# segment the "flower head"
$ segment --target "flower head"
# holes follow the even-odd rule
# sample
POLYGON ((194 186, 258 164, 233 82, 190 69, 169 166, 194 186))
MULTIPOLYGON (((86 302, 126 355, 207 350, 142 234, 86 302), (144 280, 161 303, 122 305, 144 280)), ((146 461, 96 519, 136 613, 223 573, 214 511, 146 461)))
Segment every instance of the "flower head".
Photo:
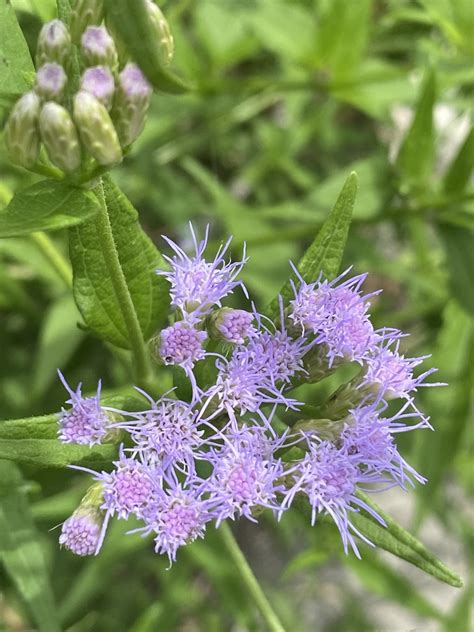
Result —
POLYGON ((109 418, 107 412, 100 404, 100 395, 101 383, 99 382, 96 396, 85 398, 82 395, 81 390, 82 384, 79 384, 75 392, 71 390, 64 377, 60 371, 58 371, 59 376, 64 386, 70 395, 70 399, 66 402, 72 405, 69 410, 62 409, 59 415, 59 439, 64 443, 75 443, 90 446, 101 443, 107 433, 107 426, 109 422, 109 418))
POLYGON ((210 493, 210 500, 216 504, 217 524, 225 518, 243 515, 249 519, 255 521, 252 510, 258 507, 280 510, 280 505, 277 501, 277 493, 285 490, 280 480, 284 472, 282 462, 274 457, 274 450, 282 444, 280 439, 273 440, 266 436, 260 427, 245 427, 229 433, 225 437, 224 444, 219 448, 214 448, 207 457, 213 465, 213 473, 206 483, 206 488, 210 493))
POLYGON ((217 310, 210 316, 210 328, 211 334, 215 339, 234 344, 244 344, 245 340, 253 333, 254 329, 252 323, 255 316, 251 313, 243 310, 224 307, 217 310))
POLYGON ((170 271, 157 270, 157 274, 164 276, 171 284, 171 297, 172 305, 178 308, 187 315, 187 319, 200 320, 210 312, 215 305, 221 306, 221 300, 239 286, 244 288, 242 282, 235 280, 246 262, 245 255, 241 261, 226 263, 225 259, 231 240, 227 241, 225 245, 220 247, 212 262, 204 260, 204 252, 207 247, 209 227, 207 227, 204 240, 198 243, 192 225, 191 230, 195 251, 193 256, 188 256, 183 249, 167 237, 163 237, 173 250, 175 254, 171 257, 164 256, 171 267, 170 271))
POLYGON ((160 334, 160 344, 158 350, 159 355, 166 365, 178 365, 186 369, 192 369, 195 363, 205 357, 205 351, 203 347, 203 343, 207 337, 206 332, 199 330, 189 323, 185 321, 179 321, 162 330, 160 334))
POLYGON ((102 521, 97 511, 78 510, 63 523, 59 540, 60 545, 68 549, 76 555, 83 556, 94 555, 97 551, 100 541, 102 521))

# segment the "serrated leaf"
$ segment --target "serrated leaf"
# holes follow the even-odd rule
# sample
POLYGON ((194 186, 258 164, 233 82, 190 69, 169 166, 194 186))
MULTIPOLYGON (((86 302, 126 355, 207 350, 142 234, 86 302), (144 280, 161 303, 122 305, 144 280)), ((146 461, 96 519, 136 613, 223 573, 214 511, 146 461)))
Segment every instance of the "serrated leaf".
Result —
POLYGON ((433 112, 436 96, 436 85, 434 72, 430 71, 423 82, 413 121, 403 142, 397 160, 397 166, 404 181, 410 185, 423 183, 431 173, 434 155, 434 135, 433 112))
MULTIPOLYGON (((155 269, 164 267, 164 262, 160 254, 139 225, 137 212, 129 201, 110 178, 104 178, 104 192, 115 245, 128 288, 144 338, 149 339, 165 319, 169 308, 169 293, 167 281, 156 274, 155 269)), ((73 286, 75 300, 87 326, 99 336, 119 347, 130 348, 126 323, 103 255, 102 246, 94 220, 70 230, 70 255, 74 273, 73 286)))
POLYGON ((0 561, 30 611, 34 624, 34 628, 40 632, 59 632, 60 628, 56 615, 57 613, 52 592, 43 548, 35 528, 28 503, 24 492, 21 488, 22 482, 21 475, 15 464, 0 460, 0 561), (8 487, 4 484, 8 482, 8 487))
POLYGON ((147 13, 145 0, 106 0, 106 8, 108 17, 123 40, 132 56, 154 86, 161 91, 175 94, 179 94, 189 90, 190 86, 181 79, 162 66, 159 51, 159 46, 147 13))
POLYGON ((16 193, 6 208, 0 212, 0 238, 25 235, 34 232, 55 230, 80 224, 91 218, 98 210, 98 203, 92 193, 56 180, 44 180, 16 193))
POLYGON ((375 545, 414 565, 441 581, 455 587, 461 587, 463 583, 459 576, 450 569, 434 555, 417 539, 400 525, 377 505, 364 493, 358 491, 358 496, 384 519, 387 527, 380 525, 374 517, 363 511, 359 513, 353 512, 350 517, 352 523, 375 545))
MULTIPOLYGON (((358 177, 353 171, 347 179, 331 212, 318 233, 315 239, 303 256, 297 267, 299 272, 306 282, 314 282, 321 273, 326 279, 332 279, 337 275, 346 243, 353 210, 358 188, 358 177)), ((292 293, 290 280, 283 287, 280 293, 286 303, 292 293)), ((270 316, 275 316, 278 312, 278 299, 275 299, 270 306, 268 312, 270 316)))
POLYGON ((8 96, 13 95, 20 95, 31 87, 31 83, 30 78, 33 78, 34 68, 28 48, 28 47, 15 15, 15 11, 10 1, 4 0, 0 0, 0 92, 8 96))
POLYGON ((474 269, 474 231, 452 225, 444 224, 439 226, 440 234, 446 250, 447 260, 447 265, 449 272, 451 289, 454 296, 462 307, 469 313, 474 314, 474 286, 472 282, 472 272, 474 269))
POLYGON ((471 128, 457 155, 451 164, 444 178, 444 189, 446 193, 459 193, 463 191, 469 182, 474 166, 474 128, 471 128))

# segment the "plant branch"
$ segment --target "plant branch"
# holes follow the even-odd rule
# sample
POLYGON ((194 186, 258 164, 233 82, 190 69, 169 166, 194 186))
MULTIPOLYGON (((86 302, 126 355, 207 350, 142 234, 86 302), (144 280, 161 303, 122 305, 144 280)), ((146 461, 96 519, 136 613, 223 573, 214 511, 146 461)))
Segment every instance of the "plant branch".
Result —
POLYGON ((274 632, 286 632, 283 626, 264 593, 251 568, 240 548, 230 528, 226 522, 223 522, 219 529, 224 544, 230 556, 235 564, 244 583, 249 593, 260 612, 267 625, 269 631, 274 632))

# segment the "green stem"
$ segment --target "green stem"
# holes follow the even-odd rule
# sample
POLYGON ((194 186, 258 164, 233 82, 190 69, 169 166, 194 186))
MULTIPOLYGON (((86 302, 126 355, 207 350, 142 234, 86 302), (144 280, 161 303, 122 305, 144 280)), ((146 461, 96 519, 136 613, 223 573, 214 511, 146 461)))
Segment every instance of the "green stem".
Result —
POLYGON ((285 632, 285 630, 264 593, 253 572, 241 550, 230 528, 227 523, 223 522, 219 529, 224 544, 230 556, 234 562, 245 585, 250 595, 254 601, 267 625, 269 631, 274 632, 285 632))
POLYGON ((125 276, 122 269, 113 235, 106 203, 102 182, 93 189, 100 203, 100 209, 95 218, 97 232, 102 248, 102 252, 110 277, 126 326, 132 354, 136 379, 142 384, 148 380, 151 372, 149 355, 132 299, 130 295, 125 276))
POLYGON ((43 255, 49 262, 57 273, 68 289, 72 289, 72 271, 70 265, 48 235, 43 232, 36 232, 31 234, 31 238, 38 247, 43 255))

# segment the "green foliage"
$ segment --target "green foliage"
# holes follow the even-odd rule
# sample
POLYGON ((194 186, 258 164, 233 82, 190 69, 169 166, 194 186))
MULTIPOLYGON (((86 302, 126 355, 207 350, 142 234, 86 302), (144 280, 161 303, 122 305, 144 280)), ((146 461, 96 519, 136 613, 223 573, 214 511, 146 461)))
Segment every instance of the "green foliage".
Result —
MULTIPOLYGON (((73 386, 82 380, 85 392, 102 379, 105 390, 120 394, 106 402, 117 408, 128 406, 122 395, 136 383, 162 392, 173 386, 159 366, 151 370, 147 342, 168 319, 167 283, 153 271, 162 265, 160 234, 183 240, 188 219, 200 235, 211 222, 211 252, 232 233, 232 255, 239 255, 245 241, 249 260, 244 279, 260 309, 268 303, 275 314, 277 292, 289 298, 289 258, 308 282, 353 265, 357 274, 368 270, 368 292, 381 286, 385 292, 371 300, 375 325, 399 327, 413 334, 400 342, 407 357, 434 353, 429 363, 440 370, 432 379, 449 383, 446 388, 420 389, 420 402, 436 431, 400 438, 401 451, 429 481, 404 498, 401 509, 388 508, 386 530, 364 512, 350 515, 355 525, 390 556, 361 545, 362 561, 341 555, 339 535, 323 520, 314 529, 294 511, 277 524, 261 515, 258 525, 237 526, 237 536, 268 597, 289 630, 362 630, 382 628, 395 605, 406 629, 440 624, 446 630, 467 630, 472 584, 466 559, 470 545, 468 508, 474 491, 472 476, 473 310, 472 249, 474 225, 473 134, 468 115, 474 82, 471 3, 467 0, 352 2, 320 0, 159 1, 177 44, 171 70, 163 68, 142 0, 106 0, 109 21, 157 90, 143 134, 110 179, 104 178, 104 201, 96 180, 79 189, 64 181, 34 177, 10 165, 0 144, 0 297, 0 418, 0 476, 0 617, 18 617, 24 629, 87 631, 203 629, 264 629, 217 530, 209 529, 205 540, 187 546, 170 572, 147 539, 124 535, 130 524, 115 522, 101 555, 85 562, 58 550, 56 526, 72 513, 85 492, 85 479, 67 469, 71 463, 106 469, 118 452, 116 443, 92 448, 58 444, 56 416, 41 413, 60 410, 66 396, 55 375, 60 366, 73 386), (102 244, 108 222, 113 258, 104 259, 102 244), (370 608, 373 597, 383 597, 381 615, 370 608), (394 555, 410 563, 393 566, 394 555), (396 523, 402 513, 406 530, 396 523)), ((42 21, 55 17, 53 0, 0 0, 0 121, 32 80, 31 56, 42 21)), ((302 388, 312 411, 340 385, 331 378, 302 388)), ((70 0, 57 0, 60 17, 67 20, 70 0)))
MULTIPOLYGON (((156 275, 155 270, 163 265, 163 260, 155 247, 139 226, 137 212, 112 181, 108 178, 104 183, 104 194, 107 212, 116 248, 132 303, 145 340, 150 338, 162 322, 168 311, 169 301, 166 281, 156 275)), ((130 348, 133 342, 130 338, 120 299, 101 248, 102 235, 96 222, 92 221, 70 230, 70 254, 74 272, 74 297, 86 324, 93 332, 115 345, 125 348, 130 348)))
POLYGON ((55 632, 60 630, 43 547, 38 533, 34 526, 29 505, 23 488, 24 482, 16 465, 0 459, 0 563, 12 579, 32 616, 36 628, 41 632, 55 632))
POLYGON ((97 212, 98 204, 91 192, 76 188, 55 180, 45 180, 20 191, 15 195, 10 203, 0 214, 0 237, 9 237, 23 235, 38 231, 43 231, 55 230, 79 224, 91 218, 97 212))

